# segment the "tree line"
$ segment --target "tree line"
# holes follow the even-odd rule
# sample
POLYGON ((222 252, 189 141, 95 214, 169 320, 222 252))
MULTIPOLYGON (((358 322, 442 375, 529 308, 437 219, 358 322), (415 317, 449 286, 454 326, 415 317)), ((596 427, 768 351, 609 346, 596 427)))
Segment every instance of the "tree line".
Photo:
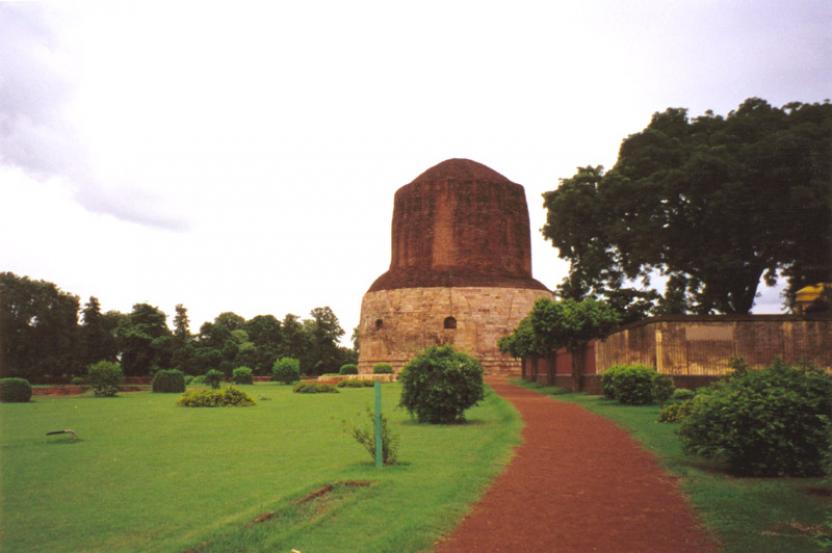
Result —
POLYGON ((0 375, 23 377, 35 382, 65 381, 85 373, 87 365, 102 360, 119 361, 126 376, 147 376, 159 369, 176 368, 190 374, 202 374, 211 369, 218 369, 229 375, 236 366, 247 366, 261 374, 269 374, 276 358, 287 356, 299 359, 303 374, 312 375, 336 371, 344 363, 356 362, 356 350, 339 346, 339 340, 345 333, 330 307, 317 307, 310 312, 310 318, 303 319, 288 313, 281 320, 272 315, 259 315, 247 320, 234 312, 222 312, 211 322, 204 323, 196 334, 191 332, 187 309, 181 304, 176 306, 172 330, 167 323, 167 315, 157 307, 146 303, 136 303, 128 314, 115 311, 102 312, 99 300, 91 296, 82 308, 79 297, 62 290, 50 282, 2 272, 0 276, 0 375))

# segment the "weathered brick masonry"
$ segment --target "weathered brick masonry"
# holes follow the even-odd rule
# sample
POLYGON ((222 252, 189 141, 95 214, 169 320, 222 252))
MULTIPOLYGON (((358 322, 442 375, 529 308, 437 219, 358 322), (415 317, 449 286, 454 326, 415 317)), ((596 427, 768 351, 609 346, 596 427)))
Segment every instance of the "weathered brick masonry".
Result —
POLYGON ((390 363, 397 370, 423 348, 439 344, 450 344, 480 359, 486 371, 519 373, 520 362, 499 353, 496 344, 498 338, 509 333, 528 312, 537 297, 551 297, 551 292, 531 276, 531 250, 528 211, 523 187, 485 166, 470 160, 451 159, 432 167, 396 192, 393 212, 390 268, 373 283, 363 299, 359 332, 360 346, 359 371, 368 372, 376 362, 390 363))

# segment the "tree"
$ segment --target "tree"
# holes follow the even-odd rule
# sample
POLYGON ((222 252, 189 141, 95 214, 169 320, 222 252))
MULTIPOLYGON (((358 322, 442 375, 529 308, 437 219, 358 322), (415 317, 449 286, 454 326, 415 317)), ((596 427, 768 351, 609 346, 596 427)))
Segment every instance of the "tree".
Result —
POLYGON ((336 372, 340 366, 343 356, 339 348, 339 338, 345 334, 336 316, 330 307, 326 306, 313 309, 309 314, 313 317, 304 321, 303 327, 307 335, 308 346, 301 356, 301 368, 305 374, 315 375, 325 372, 336 372))
POLYGON ((60 290, 55 284, 45 281, 37 281, 8 272, 1 272, 0 277, 0 376, 19 376, 35 381, 47 380, 56 376, 81 374, 83 367, 80 362, 78 323, 79 297, 60 290))
POLYGON ((272 315, 258 315, 247 321, 244 327, 248 334, 250 340, 255 346, 252 354, 253 360, 246 365, 253 367, 259 374, 267 374, 271 371, 274 361, 279 357, 284 355, 282 327, 280 321, 272 315))
POLYGON ((122 319, 116 331, 122 353, 122 366, 125 375, 132 376, 148 375, 154 369, 169 365, 171 352, 171 333, 167 326, 166 315, 157 307, 144 303, 140 303, 133 306, 133 310, 122 319))
POLYGON ((174 318, 174 329, 173 334, 179 343, 183 344, 189 340, 191 336, 190 335, 189 318, 186 309, 183 304, 177 304, 175 307, 176 314, 174 318))
POLYGON ((82 322, 79 329, 80 343, 80 361, 82 366, 87 366, 99 360, 116 361, 118 353, 118 347, 113 332, 114 328, 109 325, 105 315, 101 313, 99 300, 95 297, 91 296, 81 312, 82 316, 82 322))
POLYGON ((620 289, 626 280, 648 281, 654 271, 668 277, 663 297, 658 306, 648 297, 632 297, 664 312, 749 313, 761 278, 771 285, 780 273, 787 278, 789 295, 807 283, 832 280, 832 200, 830 176, 832 172, 832 104, 788 104, 779 109, 758 98, 750 98, 724 118, 709 112, 690 120, 685 109, 673 108, 655 114, 646 129, 623 140, 616 166, 605 174, 602 167, 583 167, 556 190, 543 194, 548 214, 543 233, 571 264, 570 274, 560 288, 568 297, 604 296, 603 291, 620 289))
POLYGON ((570 352, 572 359, 572 375, 575 385, 575 389, 579 389, 584 347, 589 341, 604 337, 614 330, 620 322, 620 315, 613 307, 604 302, 593 299, 555 301, 545 298, 540 298, 535 303, 529 315, 521 321, 512 334, 501 339, 498 344, 502 351, 517 357, 546 355, 548 360, 548 374, 550 383, 554 376, 554 359, 552 352, 560 348, 565 348, 570 352))

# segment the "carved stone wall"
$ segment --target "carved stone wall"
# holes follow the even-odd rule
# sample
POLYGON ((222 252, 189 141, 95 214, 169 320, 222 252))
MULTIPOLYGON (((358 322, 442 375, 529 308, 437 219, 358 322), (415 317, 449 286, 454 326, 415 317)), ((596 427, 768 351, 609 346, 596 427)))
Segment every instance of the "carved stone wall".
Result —
POLYGON ((371 291, 364 295, 359 326, 360 344, 359 372, 371 372, 375 363, 390 363, 397 372, 415 355, 426 347, 443 344, 448 344, 479 359, 486 373, 520 374, 520 361, 499 353, 496 340, 512 331, 523 317, 527 315, 538 298, 552 296, 547 290, 498 287, 422 287, 371 291))

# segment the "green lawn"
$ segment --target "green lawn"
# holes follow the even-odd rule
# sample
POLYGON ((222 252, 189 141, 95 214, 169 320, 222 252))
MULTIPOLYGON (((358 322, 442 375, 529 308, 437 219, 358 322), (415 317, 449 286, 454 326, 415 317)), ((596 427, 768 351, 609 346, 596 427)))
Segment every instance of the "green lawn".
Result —
POLYGON ((30 404, 0 404, 0 550, 12 552, 147 551, 299 551, 319 553, 329 551, 394 552, 423 551, 456 523, 510 457, 512 447, 519 442, 521 422, 514 408, 492 393, 468 414, 469 424, 444 426, 417 425, 397 405, 401 387, 393 383, 383 386, 384 409, 401 440, 400 465, 376 471, 368 454, 347 434, 343 420, 365 423, 365 408, 372 405, 372 389, 344 389, 338 394, 294 395, 289 388, 272 382, 240 387, 257 399, 257 406, 245 408, 185 408, 174 406, 178 394, 127 393, 115 398, 76 397, 36 398, 30 404), (82 439, 78 442, 44 436, 47 431, 71 427, 82 439), (326 494, 307 497, 328 484, 337 484, 326 494), (257 516, 270 513, 271 519, 252 524, 257 516), (369 485, 347 485, 344 481, 369 481, 369 485))
POLYGON ((817 495, 832 490, 832 478, 735 478, 726 474, 719 464, 684 455, 676 431, 679 425, 657 423, 659 408, 655 406, 625 406, 598 396, 568 393, 553 387, 544 387, 525 382, 515 382, 542 393, 555 394, 552 398, 578 404, 589 410, 612 420, 628 431, 658 457, 670 472, 681 477, 681 485, 705 523, 723 543, 725 553, 802 553, 832 551, 832 497, 817 495))

